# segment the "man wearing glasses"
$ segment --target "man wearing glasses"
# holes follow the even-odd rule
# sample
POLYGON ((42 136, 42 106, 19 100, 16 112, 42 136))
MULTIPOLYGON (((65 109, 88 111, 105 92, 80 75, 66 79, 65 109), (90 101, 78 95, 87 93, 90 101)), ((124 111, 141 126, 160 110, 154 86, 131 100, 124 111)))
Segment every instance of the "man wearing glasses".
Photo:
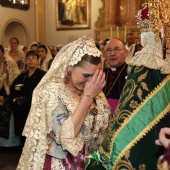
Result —
POLYGON ((116 38, 112 39, 107 43, 105 50, 106 55, 106 59, 110 67, 104 69, 106 76, 106 84, 103 90, 110 105, 112 114, 113 114, 118 103, 119 98, 125 83, 127 74, 127 64, 125 63, 125 59, 128 54, 128 52, 125 48, 125 46, 123 42, 119 39, 114 39, 116 38))

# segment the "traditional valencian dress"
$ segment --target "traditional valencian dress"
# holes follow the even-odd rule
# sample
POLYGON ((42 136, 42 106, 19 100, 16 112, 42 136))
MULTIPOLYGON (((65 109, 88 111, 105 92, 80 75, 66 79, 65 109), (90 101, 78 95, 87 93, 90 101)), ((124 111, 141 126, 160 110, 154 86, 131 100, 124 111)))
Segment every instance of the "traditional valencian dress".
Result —
POLYGON ((43 170, 43 168, 50 170, 63 170, 67 169, 72 170, 80 170, 84 169, 84 158, 85 154, 89 154, 93 149, 97 149, 103 137, 103 133, 107 127, 108 123, 108 119, 110 112, 110 107, 102 91, 95 97, 96 107, 98 114, 94 116, 89 110, 87 114, 82 127, 77 137, 74 137, 74 127, 71 119, 71 115, 78 106, 79 102, 73 98, 69 90, 64 83, 64 78, 67 72, 67 66, 69 65, 73 66, 78 63, 85 54, 92 55, 95 57, 100 57, 101 53, 96 47, 94 41, 89 36, 85 36, 63 47, 59 52, 54 60, 52 65, 46 74, 33 92, 32 104, 23 133, 27 137, 17 169, 26 170, 43 170))
MULTIPOLYGON (((98 151, 88 156, 86 160, 86 169, 101 170, 107 169, 108 170, 120 170, 124 169, 133 170, 153 170, 157 169, 157 164, 159 156, 162 154, 162 149, 155 145, 155 141, 158 137, 161 128, 170 126, 170 94, 169 96, 170 88, 170 63, 163 59, 162 46, 160 39, 156 39, 156 33, 152 31, 150 27, 148 27, 148 31, 141 33, 141 42, 143 46, 142 50, 134 55, 128 64, 131 65, 131 71, 128 77, 120 98, 118 106, 113 118, 110 120, 108 130, 104 139, 98 151)), ((139 15, 144 20, 146 25, 149 18, 148 13, 148 8, 146 7, 139 15)))

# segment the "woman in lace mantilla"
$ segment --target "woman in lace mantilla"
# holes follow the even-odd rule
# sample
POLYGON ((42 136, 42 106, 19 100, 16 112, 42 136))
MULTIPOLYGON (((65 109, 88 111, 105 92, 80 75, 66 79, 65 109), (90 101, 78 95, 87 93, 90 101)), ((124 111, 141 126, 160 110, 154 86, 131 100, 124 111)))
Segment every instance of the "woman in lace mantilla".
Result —
POLYGON ((15 37, 11 37, 13 38, 10 38, 9 42, 9 46, 5 52, 5 56, 8 56, 15 60, 17 64, 20 71, 23 71, 25 68, 25 55, 23 51, 20 47, 19 40, 15 37))
POLYGON ((89 36, 85 36, 63 47, 59 52, 54 60, 52 65, 49 70, 35 89, 33 95, 31 108, 23 133, 27 138, 17 169, 31 170, 52 169, 58 170, 59 169, 84 169, 84 155, 90 153, 91 149, 97 148, 103 137, 102 131, 106 130, 109 115, 110 113, 110 109, 102 90, 105 84, 105 75, 101 67, 101 52, 96 48, 95 43, 89 36))
POLYGON ((14 136, 13 126, 14 126, 12 110, 10 101, 9 100, 10 88, 14 80, 19 74, 20 72, 18 68, 17 64, 11 57, 7 56, 3 57, 4 51, 3 46, 0 45, 0 52, 2 56, 0 58, 3 58, 2 61, 1 65, 2 69, 0 80, 0 123, 0 146, 3 147, 8 147, 17 146, 21 145, 20 142, 19 138, 15 135, 14 136))

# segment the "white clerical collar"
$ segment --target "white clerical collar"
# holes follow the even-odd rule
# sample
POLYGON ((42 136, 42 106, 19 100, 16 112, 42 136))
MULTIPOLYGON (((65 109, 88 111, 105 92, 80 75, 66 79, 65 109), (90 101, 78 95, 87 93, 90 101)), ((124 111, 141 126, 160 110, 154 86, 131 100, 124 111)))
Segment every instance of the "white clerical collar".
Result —
POLYGON ((114 68, 110 67, 112 71, 116 71, 116 68, 114 68))

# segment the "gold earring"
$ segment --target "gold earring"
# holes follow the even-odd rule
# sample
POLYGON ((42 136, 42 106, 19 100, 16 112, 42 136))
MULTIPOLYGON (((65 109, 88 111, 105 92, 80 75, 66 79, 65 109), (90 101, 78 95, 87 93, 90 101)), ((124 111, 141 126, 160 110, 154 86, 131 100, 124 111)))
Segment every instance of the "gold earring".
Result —
POLYGON ((67 84, 68 84, 71 74, 71 71, 68 71, 67 75, 65 77, 64 83, 67 84))

